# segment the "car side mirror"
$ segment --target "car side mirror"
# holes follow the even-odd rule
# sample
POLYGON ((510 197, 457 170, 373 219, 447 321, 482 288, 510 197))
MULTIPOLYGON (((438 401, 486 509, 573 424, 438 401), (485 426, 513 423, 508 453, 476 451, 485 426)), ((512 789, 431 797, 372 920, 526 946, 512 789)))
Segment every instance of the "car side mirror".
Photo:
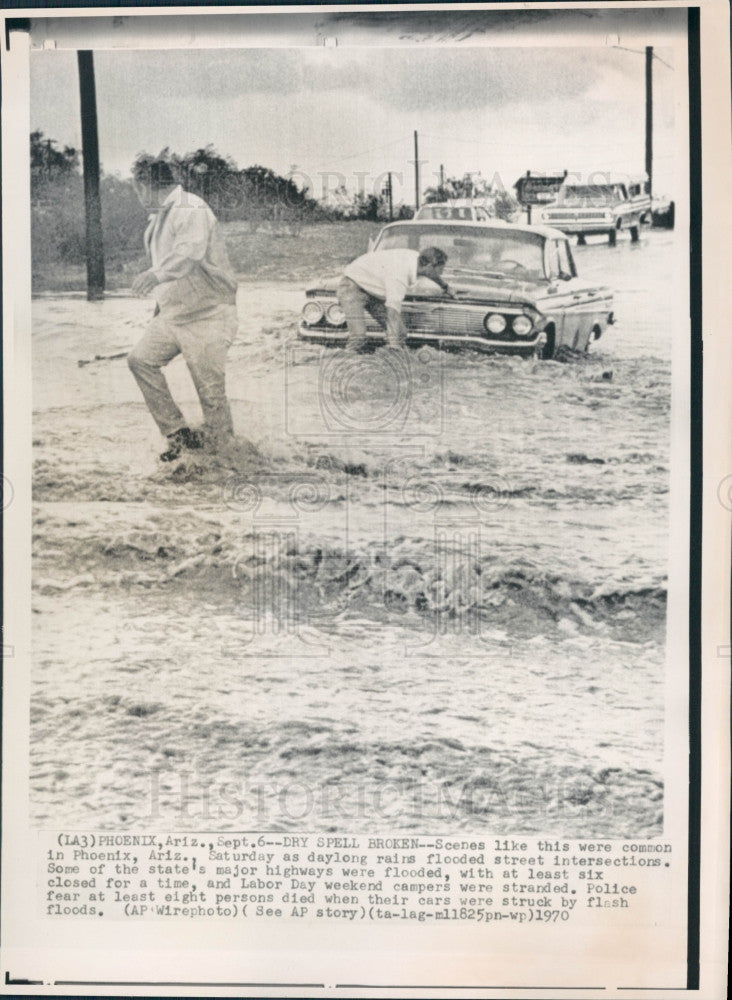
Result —
POLYGON ((372 236, 368 241, 368 252, 372 252, 374 248, 375 244, 375 240, 372 236))

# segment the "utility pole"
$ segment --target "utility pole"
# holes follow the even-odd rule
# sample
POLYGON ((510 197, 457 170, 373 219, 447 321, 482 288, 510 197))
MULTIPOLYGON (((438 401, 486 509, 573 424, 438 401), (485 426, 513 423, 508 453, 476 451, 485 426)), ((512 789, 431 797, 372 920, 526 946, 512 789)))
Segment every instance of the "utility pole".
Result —
POLYGON ((415 212, 420 208, 420 192, 419 169, 418 144, 418 134, 416 130, 414 132, 414 147, 415 169, 415 212))
POLYGON ((393 219, 393 197, 392 174, 391 170, 388 174, 388 188, 389 210, 389 220, 392 221, 393 219))
POLYGON ((445 179, 444 172, 444 166, 442 163, 440 166, 440 188, 441 196, 444 192, 445 179))
POLYGON ((85 204, 87 277, 87 300, 92 301, 104 299, 105 275, 99 180, 100 176, 97 118, 93 52, 86 50, 81 50, 77 52, 80 93, 82 145, 85 204))
POLYGON ((645 171, 648 177, 649 194, 652 195, 653 182, 652 181, 653 159, 653 79, 652 67, 653 57, 653 46, 647 46, 645 50, 646 56, 646 104, 645 137, 645 171))

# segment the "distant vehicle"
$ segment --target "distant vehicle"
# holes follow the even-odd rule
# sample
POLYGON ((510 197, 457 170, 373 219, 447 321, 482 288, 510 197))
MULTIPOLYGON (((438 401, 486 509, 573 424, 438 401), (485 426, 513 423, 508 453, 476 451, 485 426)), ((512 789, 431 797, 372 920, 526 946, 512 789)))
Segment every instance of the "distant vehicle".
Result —
POLYGON ((577 235, 579 244, 584 244, 586 235, 607 235, 611 245, 615 245, 618 231, 628 230, 632 242, 638 242, 641 227, 650 225, 652 220, 650 188, 647 176, 634 178, 627 178, 591 184, 567 181, 560 188, 555 202, 537 212, 537 221, 559 229, 566 234, 577 235))
POLYGON ((652 199, 652 219, 654 227, 670 229, 674 229, 675 217, 675 202, 667 195, 656 196, 654 195, 652 199))
POLYGON ((485 208, 466 199, 456 199, 450 202, 438 203, 429 203, 421 207, 417 212, 414 218, 418 220, 426 220, 430 219, 437 220, 488 221, 492 218, 485 208))
MULTIPOLYGON (((433 281, 422 277, 408 293, 401 308, 409 345, 471 346, 486 352, 552 358, 560 346, 583 352, 613 321, 611 289, 579 279, 567 237, 557 230, 539 226, 516 225, 496 220, 484 224, 471 221, 413 220, 389 224, 382 229, 373 247, 375 252, 394 248, 420 250, 438 246, 448 255, 444 275, 456 297, 451 300, 433 281)), ((339 276, 322 279, 307 290, 298 331, 301 340, 337 346, 344 345, 347 335, 345 316, 335 294, 339 276)), ((366 330, 374 344, 385 342, 384 330, 374 321, 366 330)))

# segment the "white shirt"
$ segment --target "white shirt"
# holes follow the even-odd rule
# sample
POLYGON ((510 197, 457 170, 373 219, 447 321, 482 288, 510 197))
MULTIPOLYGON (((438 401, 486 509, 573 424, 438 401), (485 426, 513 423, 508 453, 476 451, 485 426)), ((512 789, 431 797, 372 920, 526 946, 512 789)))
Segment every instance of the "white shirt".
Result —
POLYGON ((177 186, 164 201, 159 211, 151 216, 144 238, 145 245, 152 261, 152 270, 160 282, 153 291, 159 307, 167 317, 181 319, 209 313, 222 304, 230 304, 235 301, 236 281, 215 216, 203 199, 177 186))
POLYGON ((353 261, 344 269, 344 275, 352 280, 370 295, 385 301, 386 307, 399 311, 408 288, 416 283, 419 253, 415 250, 405 249, 388 249, 364 254, 353 261))

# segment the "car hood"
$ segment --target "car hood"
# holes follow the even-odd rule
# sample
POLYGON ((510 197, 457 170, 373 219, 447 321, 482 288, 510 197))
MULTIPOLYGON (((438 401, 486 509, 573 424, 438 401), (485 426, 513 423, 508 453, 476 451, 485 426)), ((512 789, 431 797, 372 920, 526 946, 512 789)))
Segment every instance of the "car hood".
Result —
MULTIPOLYGON (((467 302, 488 300, 492 303, 532 302, 545 293, 549 283, 545 280, 521 280, 513 276, 493 277, 487 275, 450 272, 446 267, 444 275, 450 286, 458 295, 459 299, 467 302)), ((442 297, 440 289, 435 289, 435 283, 421 279, 410 292, 412 297, 434 296, 442 297)))
MULTIPOLYGON (((546 294, 549 284, 546 280, 532 281, 519 281, 512 277, 502 278, 493 278, 479 274, 473 275, 453 273, 446 269, 444 275, 451 288, 458 294, 458 302, 488 301, 492 303, 530 303, 546 294)), ((442 291, 435 283, 426 278, 420 278, 407 294, 406 300, 438 299, 445 301, 442 291)), ((335 294, 341 274, 324 277, 307 289, 308 294, 335 294)))

